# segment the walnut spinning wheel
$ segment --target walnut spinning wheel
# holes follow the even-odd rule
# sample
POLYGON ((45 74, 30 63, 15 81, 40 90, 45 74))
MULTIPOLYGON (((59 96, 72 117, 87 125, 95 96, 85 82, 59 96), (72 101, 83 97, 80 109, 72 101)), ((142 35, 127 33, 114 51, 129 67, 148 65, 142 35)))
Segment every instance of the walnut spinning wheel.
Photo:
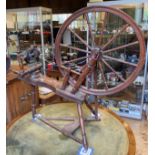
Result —
POLYGON ((88 94, 97 95, 108 95, 113 94, 120 91, 124 89, 132 83, 139 73, 143 66, 145 59, 145 48, 143 34, 134 21, 130 16, 120 10, 109 7, 96 6, 90 7, 83 8, 77 11, 64 22, 58 33, 55 44, 55 49, 56 61, 62 74, 65 75, 69 68, 71 73, 69 78, 69 82, 73 87, 77 82, 77 80, 84 71, 85 67, 83 66, 88 66, 89 61, 93 57, 97 57, 94 63, 91 67, 91 71, 83 76, 79 87, 80 91, 84 92, 88 94), (116 85, 110 85, 107 76, 109 72, 112 72, 118 79, 116 85), (75 41, 71 41, 70 44, 64 44, 62 40, 63 40, 64 34, 70 32, 73 40, 73 37, 75 41), (66 60, 64 56, 63 56, 65 50, 71 51, 75 56, 70 58, 66 60), (128 59, 133 53, 137 60, 133 62, 128 59), (80 29, 83 31, 79 31, 76 27, 77 21, 81 21, 81 25, 80 29), (130 68, 131 71, 129 76, 125 75, 125 72, 130 68), (124 74, 120 74, 120 68, 124 68, 123 69, 124 74), (118 23, 113 23, 113 19, 117 19, 118 23), (88 78, 88 74, 93 76, 93 78, 88 78), (88 79, 86 83, 86 78, 88 79))
MULTIPOLYGON (((143 66, 145 59, 145 45, 143 35, 141 31, 131 17, 125 13, 117 9, 111 8, 109 7, 95 6, 93 7, 89 7, 83 8, 77 11, 64 22, 57 35, 55 45, 55 56, 58 67, 64 77, 63 82, 57 80, 46 76, 38 76, 38 71, 37 70, 41 68, 40 64, 27 71, 19 72, 20 77, 19 78, 28 82, 35 86, 43 86, 48 88, 55 92, 57 95, 77 103, 78 118, 70 118, 66 117, 62 118, 45 118, 36 112, 35 94, 33 93, 34 101, 32 105, 32 116, 34 120, 38 119, 47 125, 53 128, 77 142, 83 145, 83 155, 92 155, 92 151, 88 146, 85 128, 85 122, 95 121, 99 121, 97 96, 111 95, 124 89, 132 83, 139 73, 143 66), (84 102, 90 111, 94 116, 90 118, 84 118, 82 107, 82 103, 84 102), (54 123, 48 121, 50 120, 54 120, 73 121, 73 123, 68 124, 61 128, 54 123), (86 96, 94 96, 95 107, 93 107, 87 100, 86 96), (80 126, 82 139, 75 136, 74 133, 80 126), (67 45, 65 39, 68 34, 71 34, 71 39, 67 39, 67 45)), ((82 153, 77 154, 82 155, 82 153)))

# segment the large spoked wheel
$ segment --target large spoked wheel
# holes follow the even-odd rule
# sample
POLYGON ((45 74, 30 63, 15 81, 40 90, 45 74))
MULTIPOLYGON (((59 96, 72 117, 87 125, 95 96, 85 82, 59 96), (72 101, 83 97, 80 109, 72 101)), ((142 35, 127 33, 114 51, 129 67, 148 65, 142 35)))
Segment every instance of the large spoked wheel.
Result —
POLYGON ((124 89, 132 83, 135 79, 144 65, 145 57, 145 45, 143 35, 141 31, 137 25, 131 17, 122 11, 110 7, 95 6, 83 8, 77 11, 66 20, 58 32, 55 44, 55 51, 56 61, 62 74, 64 75, 70 67, 71 71, 69 82, 72 86, 75 84, 84 67, 89 61, 93 52, 98 53, 98 58, 95 67, 92 68, 92 70, 81 85, 80 90, 88 94, 97 95, 110 95, 120 91, 124 89))

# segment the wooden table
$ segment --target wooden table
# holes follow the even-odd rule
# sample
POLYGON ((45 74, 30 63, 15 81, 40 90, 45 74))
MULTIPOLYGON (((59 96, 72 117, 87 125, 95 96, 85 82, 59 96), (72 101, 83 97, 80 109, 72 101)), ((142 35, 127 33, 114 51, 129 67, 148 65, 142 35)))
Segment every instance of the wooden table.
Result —
MULTIPOLYGON (((50 128, 38 120, 37 119, 34 123, 31 118, 31 113, 28 113, 15 122, 7 131, 7 155, 67 155, 76 155, 80 145, 74 141, 64 136, 60 133, 55 130, 50 128)), ((97 122, 91 122, 86 124, 86 133, 88 138, 89 146, 94 149, 94 155, 135 155, 135 141, 134 136, 130 128, 127 123, 126 123, 116 115, 112 112, 105 109, 100 108, 99 111, 101 117, 101 121, 97 122)), ((63 103, 48 105, 38 109, 38 112, 42 114, 42 115, 59 117, 66 116, 77 116, 76 109, 76 103, 71 103, 65 102, 67 103, 63 103)), ((89 110, 83 105, 84 112, 86 116, 90 116, 89 110)), ((78 136, 80 135, 80 130, 78 129, 75 134, 78 136)), ((62 123, 62 121, 57 122, 55 120, 54 123, 62 123)))

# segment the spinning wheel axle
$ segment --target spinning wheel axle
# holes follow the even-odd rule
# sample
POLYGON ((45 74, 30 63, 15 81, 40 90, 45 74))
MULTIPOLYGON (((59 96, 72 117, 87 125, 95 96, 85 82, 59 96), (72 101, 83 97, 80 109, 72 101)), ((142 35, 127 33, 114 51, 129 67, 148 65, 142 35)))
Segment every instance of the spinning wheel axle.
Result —
POLYGON ((78 78, 77 82, 76 83, 73 87, 72 91, 70 92, 74 94, 80 87, 83 82, 86 78, 86 76, 92 71, 92 67, 93 69, 95 65, 98 58, 98 54, 94 53, 92 56, 92 58, 91 56, 89 60, 88 58, 88 62, 84 67, 84 69, 83 69, 81 74, 78 78))

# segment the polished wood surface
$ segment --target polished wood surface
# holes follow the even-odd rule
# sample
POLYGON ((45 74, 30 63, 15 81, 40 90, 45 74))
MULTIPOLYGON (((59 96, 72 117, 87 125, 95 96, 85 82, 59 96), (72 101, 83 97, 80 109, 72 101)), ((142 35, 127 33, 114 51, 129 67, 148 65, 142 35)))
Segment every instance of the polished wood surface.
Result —
MULTIPOLYGON (((52 71, 47 70, 45 78, 44 76, 43 78, 47 83, 47 81, 51 81, 52 79, 52 83, 56 84, 55 86, 58 88, 60 88, 62 83, 61 83, 57 81, 62 81, 62 76, 60 72, 58 71, 60 70, 50 70, 52 71)), ((52 92, 48 94, 40 94, 39 92, 39 99, 42 101, 39 103, 44 104, 48 102, 52 102, 51 103, 55 100, 58 99, 62 100, 63 99, 54 93, 56 92, 52 92)))
POLYGON ((127 122, 130 126, 133 131, 134 135, 135 135, 136 145, 136 155, 148 155, 148 122, 143 116, 142 120, 136 120, 125 118, 124 117, 125 122, 127 122))
MULTIPOLYGON (((19 116, 30 111, 31 110, 32 98, 32 89, 33 87, 25 82, 18 79, 17 74, 13 74, 15 73, 11 72, 11 69, 16 70, 20 69, 19 68, 16 64, 15 66, 11 66, 11 68, 9 72, 6 77, 7 82, 6 89, 6 98, 7 102, 6 106, 7 118, 6 122, 7 124, 14 120, 15 119, 19 116)), ((38 92, 37 87, 35 91, 36 96, 36 100, 38 103, 38 92)), ((27 68, 26 66, 25 68, 27 68)))
POLYGON ((118 119, 122 124, 126 130, 128 135, 129 141, 129 146, 128 155, 135 155, 136 151, 136 143, 134 135, 132 130, 130 126, 120 117, 116 114, 110 110, 102 107, 104 111, 107 111, 108 112, 118 119))
MULTIPOLYGON (((32 98, 32 87, 33 86, 29 85, 23 81, 17 80, 16 80, 10 84, 8 84, 6 90, 7 88, 7 123, 8 123, 20 115, 30 111, 31 110, 32 98)), ((36 95, 36 100, 38 100, 38 95, 36 95)), ((37 89, 35 93, 38 94, 37 89)))
MULTIPOLYGON (((13 62, 16 64, 12 64, 6 76, 6 80, 7 84, 8 84, 13 81, 18 79, 18 75, 13 72, 15 71, 19 71, 20 69, 19 64, 18 66, 18 62, 13 62)), ((24 64, 23 70, 27 70, 29 67, 25 65, 24 64)))
MULTIPOLYGON (((13 64, 15 65, 11 65, 11 67, 8 73, 7 74, 6 78, 7 86, 6 84, 7 93, 6 97, 7 103, 6 107, 7 115, 7 121, 6 119, 7 124, 9 124, 24 114, 30 111, 31 111, 32 99, 32 92, 33 86, 24 81, 22 81, 18 79, 18 75, 13 72, 14 71, 19 71, 20 69, 18 64, 13 64)), ((62 79, 60 72, 56 70, 53 71, 47 72, 47 75, 49 76, 45 76, 43 77, 43 81, 48 83, 48 84, 53 86, 54 83, 55 88, 60 88, 61 84, 61 83, 57 81, 62 79), (52 78, 54 80, 51 80, 51 76, 52 78)), ((39 98, 42 100, 41 103, 45 103, 45 101, 52 101, 58 98, 58 96, 53 92, 47 95, 39 95, 38 89, 37 87, 35 92, 36 96, 36 101, 38 106, 39 104, 39 98)), ((29 67, 25 65, 23 70, 27 70, 29 67)))
POLYGON ((46 74, 48 77, 52 77, 58 80, 61 80, 62 79, 62 75, 59 70, 50 70, 52 71, 47 71, 46 74))

